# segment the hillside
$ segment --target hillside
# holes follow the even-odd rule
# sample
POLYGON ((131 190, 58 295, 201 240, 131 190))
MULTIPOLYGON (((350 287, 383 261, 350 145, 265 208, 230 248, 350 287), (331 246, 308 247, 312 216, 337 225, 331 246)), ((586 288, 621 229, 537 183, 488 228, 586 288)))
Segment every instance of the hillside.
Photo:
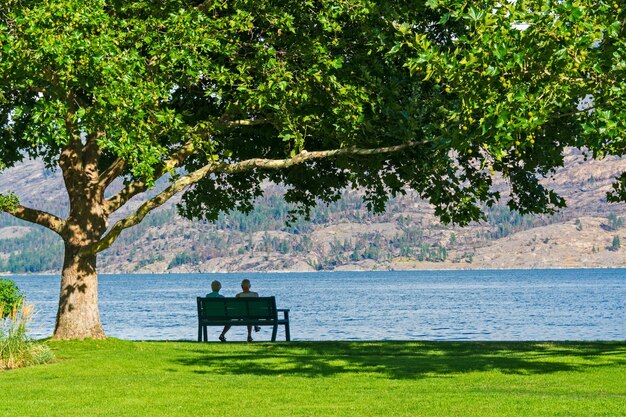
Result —
MULTIPOLYGON (((151 214, 137 227, 124 231, 117 242, 99 257, 100 271, 106 273, 157 272, 361 270, 366 269, 438 269, 584 267, 626 267, 626 230, 623 225, 626 214, 626 204, 606 204, 605 196, 615 175, 626 169, 626 161, 615 158, 598 161, 586 161, 577 151, 570 151, 566 166, 546 181, 568 200, 568 207, 553 216, 522 216, 501 205, 488 210, 487 221, 462 228, 442 225, 434 216, 430 206, 412 194, 392 200, 384 214, 376 215, 367 212, 358 192, 346 192, 342 200, 329 206, 320 206, 313 211, 310 222, 300 220, 292 225, 285 225, 289 208, 282 200, 280 187, 269 187, 253 212, 246 216, 238 213, 221 216, 216 223, 192 222, 178 217, 173 202, 151 214)), ((0 218, 0 270, 13 273, 34 272, 59 272, 62 255, 62 242, 53 233, 2 214, 0 218)), ((68 210, 60 173, 46 171, 40 162, 30 161, 0 174, 0 192, 12 190, 27 204, 62 215, 68 210)), ((505 183, 497 185, 505 191, 505 183)))

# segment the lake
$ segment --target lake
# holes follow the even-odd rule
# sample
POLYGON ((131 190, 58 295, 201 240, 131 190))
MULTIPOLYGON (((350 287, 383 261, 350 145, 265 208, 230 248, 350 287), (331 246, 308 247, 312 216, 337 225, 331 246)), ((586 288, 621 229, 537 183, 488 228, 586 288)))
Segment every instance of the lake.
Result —
MULTIPOLYGON (((290 308, 292 340, 530 340, 537 341, 560 340, 626 340, 626 269, 580 269, 575 270, 435 271, 319 272, 313 273, 256 273, 100 275, 99 294, 101 318, 108 336, 132 340, 195 340, 197 336, 196 297, 210 292, 210 283, 215 279, 221 281, 223 294, 229 297, 240 291, 240 279, 250 278, 253 290, 263 296, 276 295, 278 308, 290 308)), ((60 276, 11 276, 35 308, 35 316, 30 327, 32 338, 49 337, 53 331, 59 293, 60 276)), ((245 327, 233 327, 227 336, 229 341, 245 341, 245 327)), ((272 328, 266 327, 254 336, 256 340, 269 340, 272 328)), ((220 328, 209 328, 209 339, 217 339, 220 328)), ((282 326, 278 333, 278 340, 285 340, 282 326)))

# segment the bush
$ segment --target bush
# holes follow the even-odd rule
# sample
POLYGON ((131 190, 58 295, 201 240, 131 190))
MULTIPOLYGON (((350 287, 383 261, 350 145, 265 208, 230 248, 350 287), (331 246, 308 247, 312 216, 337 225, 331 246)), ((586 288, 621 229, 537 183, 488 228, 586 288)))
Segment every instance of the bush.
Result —
POLYGON ((46 363, 52 360, 54 356, 47 345, 33 342, 27 335, 27 325, 31 318, 33 310, 32 306, 25 303, 21 297, 19 301, 12 306, 10 314, 0 320, 0 369, 10 369, 39 364, 46 363))
POLYGON ((613 237, 613 239, 611 247, 609 247, 609 250, 614 251, 620 250, 621 244, 619 236, 618 237, 617 235, 613 237))
POLYGON ((9 369, 44 363, 48 362, 53 359, 53 355, 49 347, 43 344, 33 342, 27 335, 27 326, 32 316, 33 308, 24 302, 24 296, 13 281, 0 278, 0 369, 9 369))
POLYGON ((15 283, 9 279, 0 278, 0 320, 10 315, 15 305, 21 305, 23 301, 23 294, 19 290, 15 283))

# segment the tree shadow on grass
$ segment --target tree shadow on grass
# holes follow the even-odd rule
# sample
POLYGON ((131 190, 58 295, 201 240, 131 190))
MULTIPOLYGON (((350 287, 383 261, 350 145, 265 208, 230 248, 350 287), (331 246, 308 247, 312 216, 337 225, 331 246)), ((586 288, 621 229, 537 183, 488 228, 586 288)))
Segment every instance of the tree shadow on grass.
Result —
POLYGON ((260 344, 202 345, 190 350, 185 350, 184 355, 174 360, 175 364, 192 367, 192 372, 200 374, 223 374, 273 376, 323 377, 344 374, 369 374, 373 377, 393 379, 413 379, 431 377, 448 377, 454 374, 481 371, 498 371, 505 374, 532 375, 568 371, 583 371, 594 367, 609 366, 626 366, 626 342, 560 342, 556 343, 512 342, 292 342, 288 343, 260 344))

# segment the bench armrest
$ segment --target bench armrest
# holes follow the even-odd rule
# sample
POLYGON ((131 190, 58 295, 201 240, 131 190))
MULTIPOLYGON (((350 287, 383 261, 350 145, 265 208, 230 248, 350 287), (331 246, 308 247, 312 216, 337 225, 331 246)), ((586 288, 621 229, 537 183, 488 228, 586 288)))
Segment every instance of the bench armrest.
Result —
POLYGON ((277 312, 282 312, 285 320, 288 320, 289 316, 289 313, 290 309, 276 309, 277 312))

